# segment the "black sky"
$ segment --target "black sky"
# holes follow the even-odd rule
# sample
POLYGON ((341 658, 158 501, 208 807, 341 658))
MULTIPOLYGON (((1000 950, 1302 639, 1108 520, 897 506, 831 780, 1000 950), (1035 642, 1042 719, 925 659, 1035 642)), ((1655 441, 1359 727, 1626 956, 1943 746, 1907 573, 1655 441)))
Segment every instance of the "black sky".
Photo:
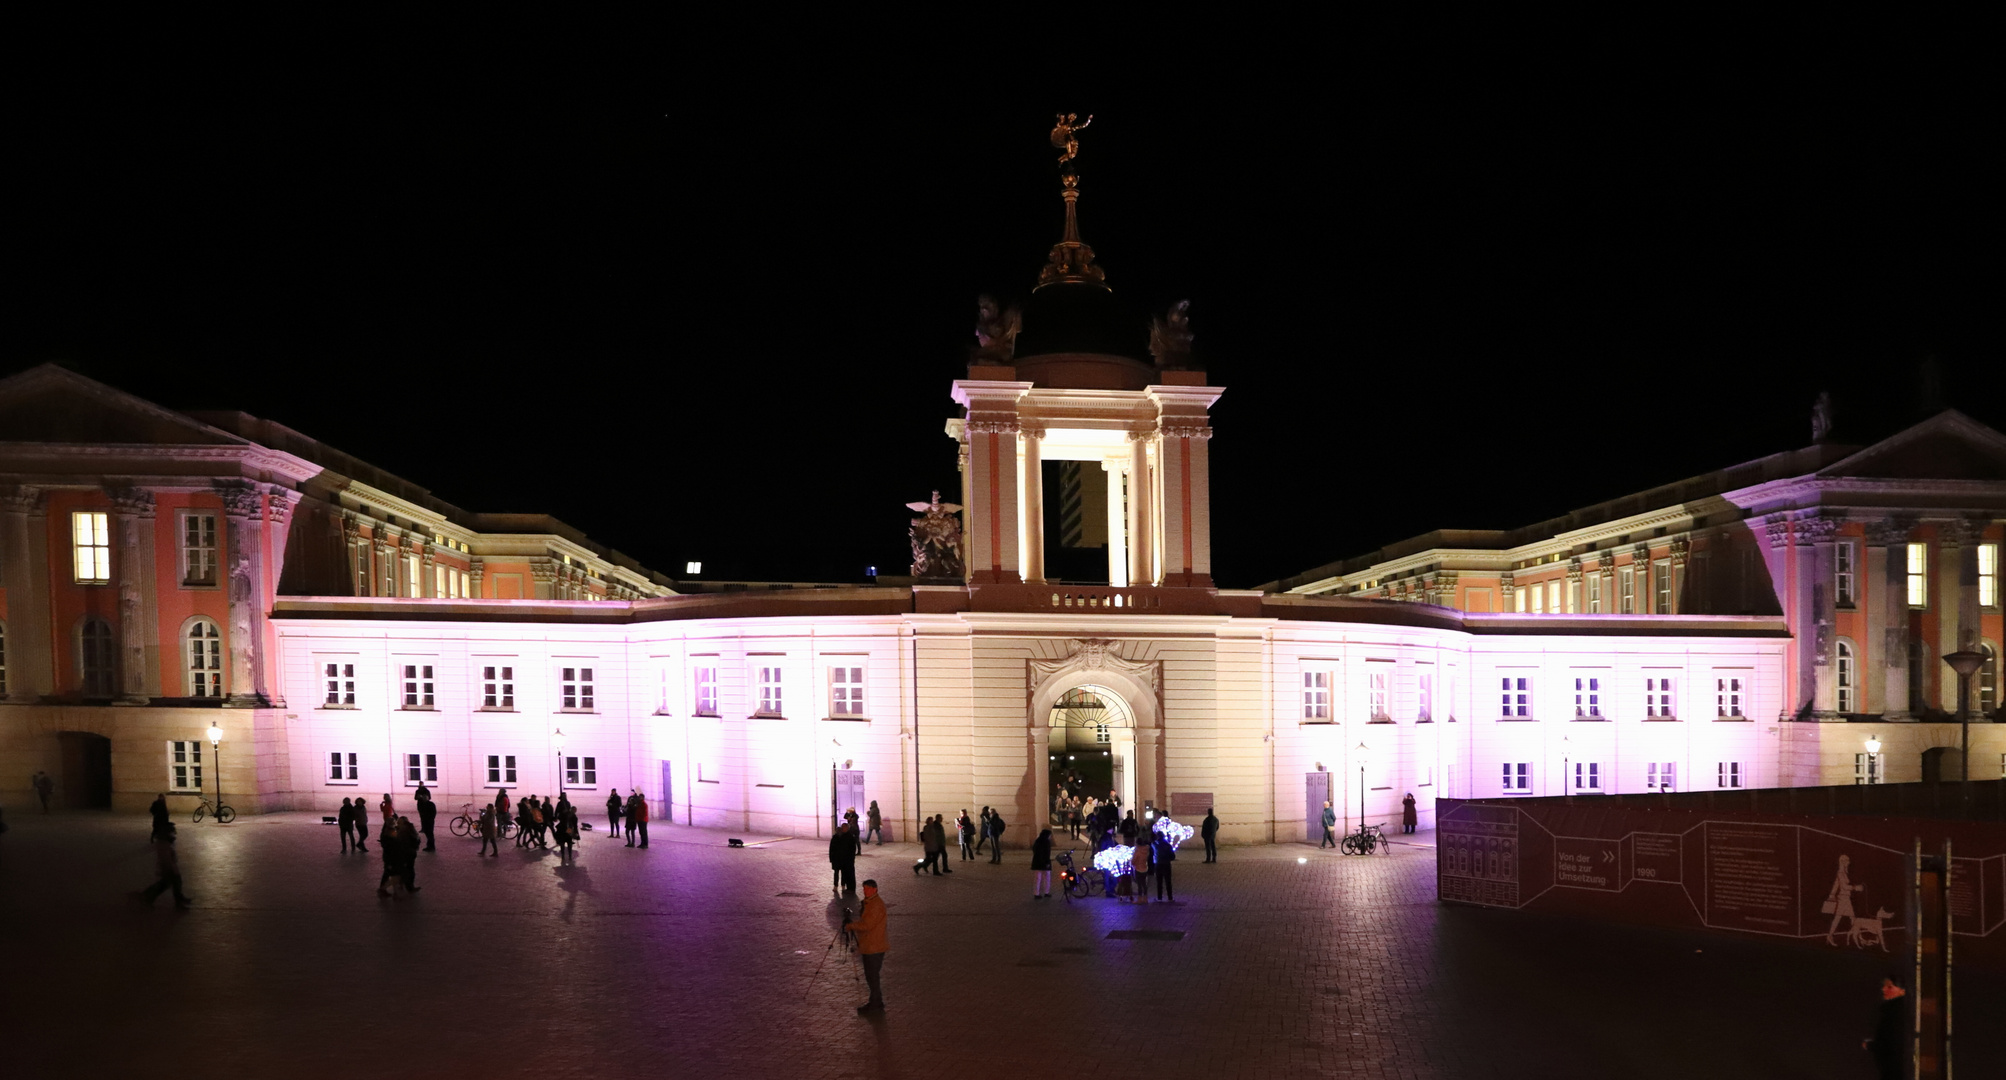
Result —
POLYGON ((1946 404, 2003 427, 2001 84, 1996 63, 1968 64, 1930 48, 1715 36, 1673 48, 1609 39, 1298 41, 1271 27, 1277 52, 1086 43, 1067 57, 954 42, 790 54, 741 38, 599 52, 417 33, 228 35, 174 44, 44 41, 7 108, 14 163, 3 372, 51 359, 174 408, 239 408, 286 423, 479 511, 550 511, 664 572, 701 558, 708 577, 849 579, 904 563, 904 502, 954 485, 948 387, 964 365, 977 292, 1025 295, 1061 221, 1047 131, 1058 108, 1096 114, 1084 141, 1082 227, 1122 299, 1144 309, 1186 297, 1219 401, 1212 452, 1217 579, 1248 586, 1436 527, 1505 527, 1808 441, 1809 404, 1822 388, 1837 397, 1840 439, 1871 440, 1946 404))

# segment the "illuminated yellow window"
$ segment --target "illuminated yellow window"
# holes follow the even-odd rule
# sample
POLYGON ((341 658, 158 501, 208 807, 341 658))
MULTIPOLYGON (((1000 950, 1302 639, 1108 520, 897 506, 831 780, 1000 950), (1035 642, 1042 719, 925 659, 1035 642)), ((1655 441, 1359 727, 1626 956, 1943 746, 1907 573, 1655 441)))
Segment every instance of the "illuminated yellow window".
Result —
POLYGON ((1922 608, 1927 606, 1927 545, 1922 543, 1908 543, 1906 547, 1906 601, 1909 607, 1922 608))
POLYGON ((2000 607, 2000 597, 1998 583, 1999 544, 1980 544, 1977 551, 1979 576, 1978 587, 1980 605, 1987 607, 2000 607))
POLYGON ((77 512, 72 514, 73 524, 75 579, 79 582, 108 582, 110 578, 110 542, 108 530, 108 514, 101 512, 77 512))

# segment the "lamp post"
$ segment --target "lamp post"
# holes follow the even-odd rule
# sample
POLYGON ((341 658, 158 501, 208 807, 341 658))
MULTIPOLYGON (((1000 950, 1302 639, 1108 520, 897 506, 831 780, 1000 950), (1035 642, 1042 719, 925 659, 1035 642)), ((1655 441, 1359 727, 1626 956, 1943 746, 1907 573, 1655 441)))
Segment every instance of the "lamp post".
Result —
POLYGON ((1369 748, 1362 741, 1356 749, 1359 756, 1360 780, 1360 826, 1362 831, 1364 825, 1366 794, 1366 756, 1369 748))
POLYGON ((1878 758, 1883 744, 1877 737, 1869 736, 1865 741, 1865 745, 1868 755, 1868 770, 1867 783, 1877 783, 1882 779, 1879 766, 1878 758))
POLYGON ((212 759, 214 763, 216 776, 216 790, 217 794, 215 819, 218 824, 223 823, 222 813, 220 745, 223 732, 218 724, 212 722, 206 733, 212 744, 212 759))
POLYGON ((551 740, 557 755, 557 785, 561 801, 564 797, 565 787, 565 774, 563 753, 566 737, 559 727, 554 732, 551 740))
POLYGON ((1561 740, 1563 744, 1563 798, 1571 796, 1569 784, 1570 752, 1569 739, 1566 735, 1561 740))
POLYGON ((1942 658, 1958 676, 1957 716, 1962 728, 1961 747, 1962 797, 1968 804, 1969 796, 1969 718, 1967 706, 1969 681, 1971 676, 1979 670, 1985 659, 1984 653, 1969 649, 1961 649, 1942 658))

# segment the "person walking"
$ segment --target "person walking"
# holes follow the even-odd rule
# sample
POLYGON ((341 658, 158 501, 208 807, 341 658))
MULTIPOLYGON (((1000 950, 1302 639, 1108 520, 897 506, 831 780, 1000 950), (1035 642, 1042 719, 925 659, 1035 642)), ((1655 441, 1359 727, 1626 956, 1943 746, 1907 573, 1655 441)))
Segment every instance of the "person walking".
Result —
POLYGON ((854 894, 856 888, 855 867, 857 857, 856 836, 853 826, 846 822, 833 833, 829 843, 828 857, 832 870, 832 891, 838 896, 854 894))
POLYGON ((871 800, 868 807, 867 815, 868 831, 863 837, 863 841, 869 841, 872 837, 876 837, 876 844, 882 847, 883 841, 881 812, 877 800, 871 800))
POLYGON ((1160 901, 1174 902, 1173 868, 1176 857, 1176 847, 1164 833, 1156 832, 1152 844, 1152 869, 1156 883, 1156 898, 1160 901))
POLYGON ((1051 885, 1051 850, 1053 842, 1051 829, 1043 829, 1033 844, 1031 850, 1031 869, 1033 873, 1034 900, 1049 898, 1051 885))
POLYGON ((379 835, 379 844, 390 839, 393 821, 396 816, 392 796, 388 793, 384 793, 378 808, 383 822, 381 831, 379 835))
POLYGON ((569 864, 575 857, 575 846, 578 839, 579 829, 575 807, 567 801, 561 795, 557 810, 556 831, 561 861, 569 864))
POLYGON ((856 935, 857 947, 869 993, 869 1000, 856 1008, 859 1013, 883 1012, 885 1006, 881 983, 881 971, 888 945, 885 906, 879 895, 878 884, 873 878, 863 881, 864 899, 858 919, 844 923, 844 929, 856 935))
POLYGON ((638 832, 640 849, 645 849, 649 846, 648 825, 650 816, 647 802, 643 794, 637 788, 631 796, 629 814, 634 829, 638 832))
POLYGON ((495 857, 499 857, 499 846, 497 838, 498 828, 494 806, 482 807, 477 829, 481 837, 482 845, 476 857, 489 854, 491 849, 495 857))
POLYGON ((1216 839, 1220 824, 1215 815, 1212 807, 1208 807, 1207 814, 1201 824, 1201 833, 1205 848, 1206 856, 1203 862, 1216 864, 1217 858, 1216 839))
POLYGON ((529 817, 528 828, 534 843, 541 849, 548 849, 547 832, 548 822, 546 809, 547 801, 534 796, 525 801, 529 817))
POLYGON ((158 878, 155 883, 136 894, 136 898, 150 907, 161 893, 171 889, 175 906, 179 908, 187 908, 192 900, 185 894, 175 845, 176 833, 175 827, 170 821, 161 837, 153 842, 158 878))
POLYGON ((964 809, 959 812, 957 820, 957 828, 962 861, 972 861, 974 857, 973 853, 975 841, 975 825, 964 809))
POLYGON ((53 780, 44 770, 37 770, 31 781, 31 785, 39 799, 42 811, 45 815, 50 812, 50 806, 53 789, 53 780))
POLYGON ((942 854, 939 848, 941 842, 936 831, 937 816, 927 818, 923 823, 920 831, 923 851, 923 858, 914 864, 913 872, 917 876, 929 869, 936 877, 942 872, 936 862, 942 854))
POLYGON ((989 807, 985 806, 981 809, 978 824, 978 837, 974 849, 974 853, 978 854, 982 853, 984 845, 988 842, 990 831, 989 825, 991 812, 989 807))
POLYGON ((1884 977, 1881 982, 1880 993, 1882 1000, 1873 1037, 1862 1041, 1862 1048, 1873 1055, 1879 1076, 1884 1080, 1901 1080, 1905 1075, 1904 1063, 1909 1054, 1912 1026, 1904 989, 1894 977, 1884 977))
POLYGON ((1334 835, 1334 828, 1336 824, 1337 818, 1331 803, 1326 800, 1321 817, 1322 839, 1319 845, 1320 850, 1325 847, 1337 847, 1334 835))
POLYGON ((369 837, 368 807, 364 798, 358 796, 354 800, 352 808, 355 836, 355 851, 360 852, 368 852, 366 842, 369 837))
POLYGON ((1002 864, 1002 842, 1006 824, 1000 811, 995 811, 990 814, 989 822, 990 828, 991 864, 1002 864))
POLYGON ((435 851, 434 827, 437 809, 430 788, 421 782, 415 794, 419 819, 419 830, 424 838, 423 851, 435 851))
POLYGON ((516 826, 515 846, 524 849, 533 838, 530 826, 531 818, 531 811, 536 799, 531 795, 519 800, 516 805, 514 819, 516 826))
POLYGON ((623 800, 616 787, 610 793, 605 804, 609 822, 609 838, 616 839, 620 837, 623 800))
POLYGON ((152 823, 150 840, 157 839, 164 833, 166 828, 170 823, 165 793, 160 793, 149 807, 152 823))
POLYGON ((1402 828, 1403 834, 1412 834, 1416 832, 1418 820, 1417 809, 1417 801, 1412 793, 1408 791, 1402 801, 1402 828))
POLYGON ((355 834, 355 810, 350 798, 344 798, 337 816, 337 822, 341 836, 341 853, 346 853, 358 844, 355 834))

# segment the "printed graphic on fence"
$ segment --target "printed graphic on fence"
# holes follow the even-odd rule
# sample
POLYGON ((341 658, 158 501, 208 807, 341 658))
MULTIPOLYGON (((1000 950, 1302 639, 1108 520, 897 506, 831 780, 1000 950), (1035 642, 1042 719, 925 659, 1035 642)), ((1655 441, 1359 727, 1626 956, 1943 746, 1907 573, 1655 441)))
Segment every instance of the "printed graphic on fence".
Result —
MULTIPOLYGON (((1904 935, 1906 852, 1898 847, 1899 822, 1859 821, 1857 831, 1882 842, 1834 831, 1857 823, 1822 820, 1832 828, 1772 821, 1714 820, 1699 812, 1646 814, 1562 809, 1544 815, 1553 827, 1517 806, 1443 802, 1438 828, 1438 896, 1446 901, 1515 909, 1531 906, 1588 912, 1607 905, 1612 915, 1798 939, 1835 948, 1887 951, 1904 935), (1567 835, 1575 830, 1622 834, 1614 836, 1567 835)), ((2006 853, 1987 853, 1953 859, 1950 896, 1956 936, 1986 938, 2006 924, 2006 853)))

